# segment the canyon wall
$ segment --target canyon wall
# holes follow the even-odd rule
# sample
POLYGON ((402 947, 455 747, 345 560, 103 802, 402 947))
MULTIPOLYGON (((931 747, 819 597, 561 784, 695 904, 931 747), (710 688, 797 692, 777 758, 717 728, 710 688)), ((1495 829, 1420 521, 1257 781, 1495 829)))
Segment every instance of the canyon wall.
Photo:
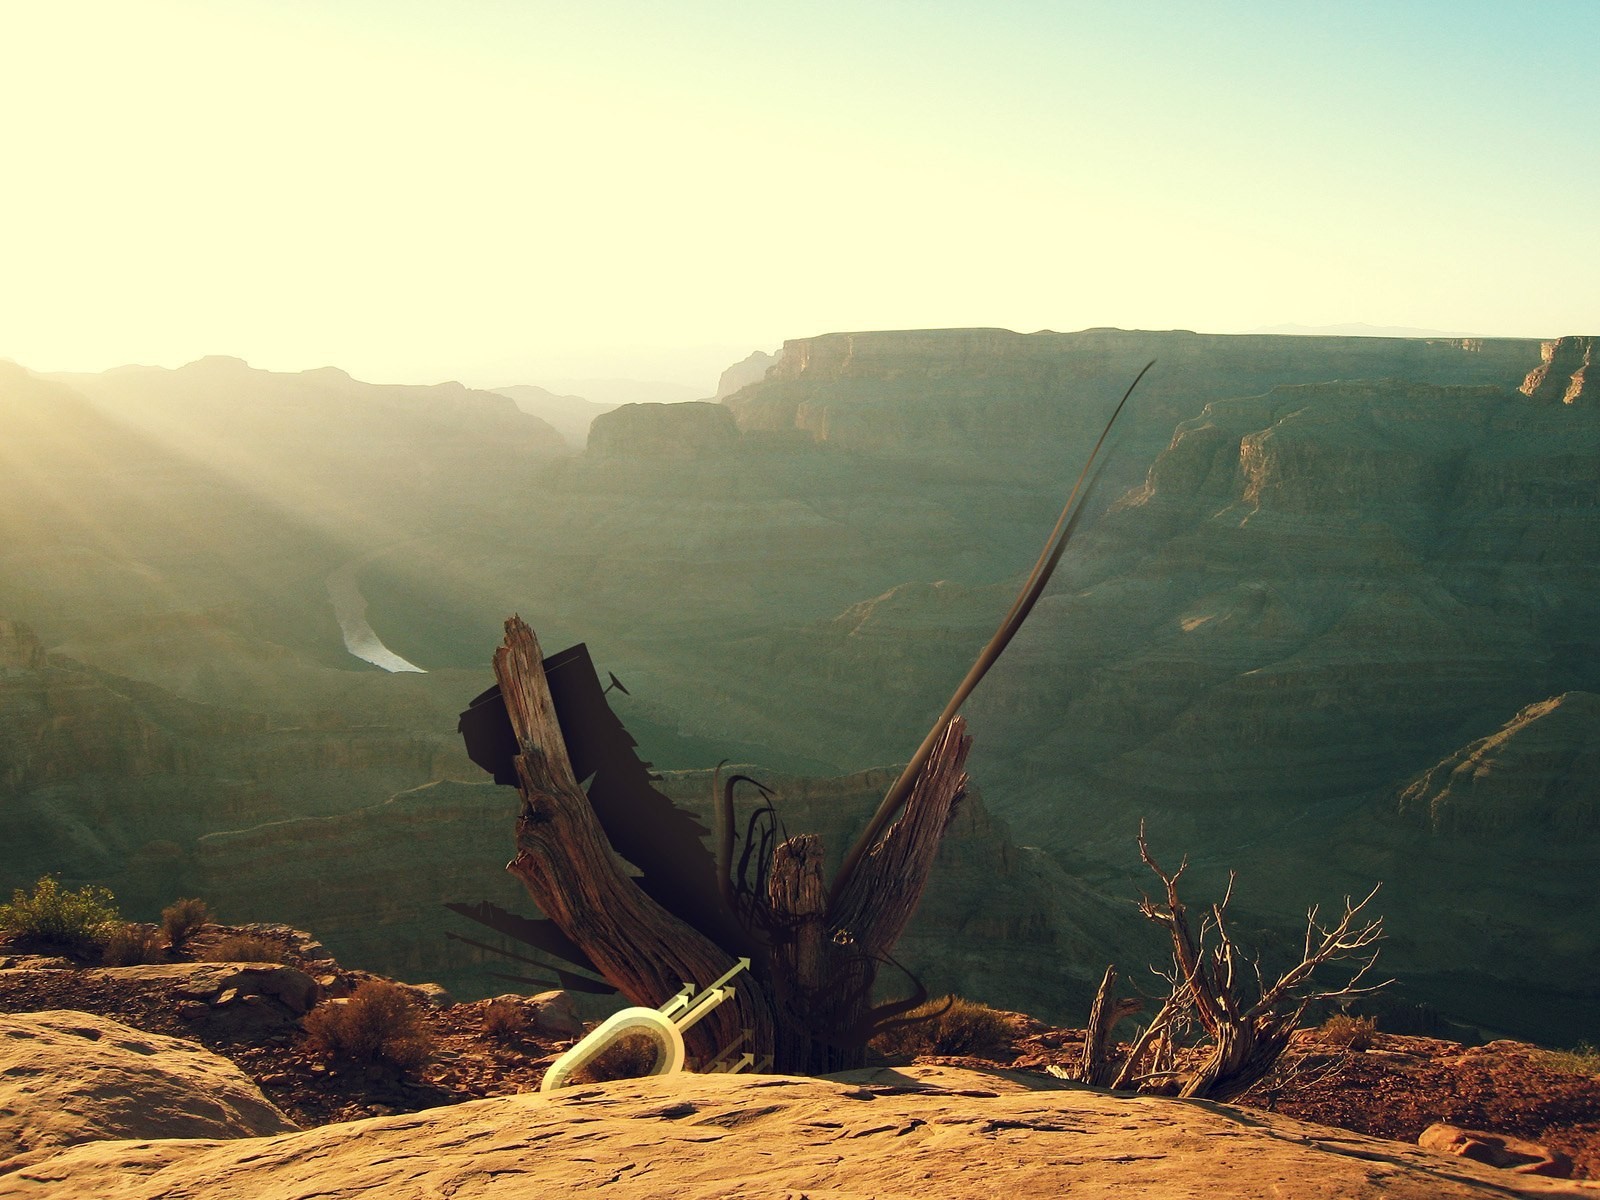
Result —
POLYGON ((193 868, 196 839, 210 832, 313 812, 335 812, 369 805, 397 790, 451 771, 471 770, 456 744, 425 732, 327 719, 288 726, 259 713, 190 702, 150 684, 97 671, 59 655, 47 656, 26 625, 0 622, 0 895, 52 872, 70 882, 93 881, 112 886, 131 914, 152 917, 161 906, 196 886, 193 868))

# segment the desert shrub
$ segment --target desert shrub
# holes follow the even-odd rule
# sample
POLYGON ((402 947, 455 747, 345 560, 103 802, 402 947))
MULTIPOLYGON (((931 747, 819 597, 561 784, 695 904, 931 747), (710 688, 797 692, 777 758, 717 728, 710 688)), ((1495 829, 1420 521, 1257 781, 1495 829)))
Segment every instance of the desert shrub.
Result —
POLYGON ((646 1033, 628 1033, 618 1038, 596 1057, 568 1076, 568 1083, 594 1083, 643 1077, 651 1070, 657 1060, 659 1052, 657 1040, 646 1033))
POLYGON ((325 1057, 365 1063, 386 1063, 403 1068, 417 1067, 431 1056, 433 1039, 405 988, 385 980, 369 980, 359 985, 348 999, 328 1001, 314 1008, 304 1019, 308 1049, 325 1057))
POLYGON ((44 876, 36 882, 31 892, 16 888, 10 903, 0 905, 0 931, 14 938, 32 940, 83 952, 95 949, 102 945, 121 920, 113 894, 103 887, 88 885, 76 891, 62 887, 54 876, 44 876))
POLYGON ((183 949, 189 938, 210 920, 209 908, 204 901, 196 898, 181 898, 162 910, 162 928, 170 947, 175 951, 183 949))
POLYGON ((161 935, 152 927, 135 923, 122 923, 112 927, 105 941, 102 956, 103 965, 112 967, 140 965, 162 961, 163 955, 161 935))
POLYGON ((483 1011, 483 1029, 487 1035, 499 1041, 512 1041, 525 1035, 530 1024, 527 1012, 522 1005, 514 1001, 502 998, 491 1001, 483 1011))
POLYGON ((1375 1019, 1370 1017, 1356 1017, 1341 1013, 1332 1015, 1323 1023, 1318 1032, 1318 1039, 1326 1044, 1355 1051, 1363 1051, 1371 1048, 1375 1040, 1376 1028, 1375 1019))
POLYGON ((1544 1064, 1556 1070, 1568 1073, 1590 1076, 1600 1076, 1600 1050, 1587 1041, 1582 1041, 1572 1050, 1566 1051, 1549 1050, 1542 1053, 1541 1058, 1544 1064))
POLYGON ((888 1057, 914 1057, 920 1055, 959 1055, 984 1057, 1002 1054, 1011 1041, 1011 1032, 1004 1013, 991 1007, 954 996, 948 996, 911 1010, 905 1017, 916 1019, 911 1023, 893 1027, 873 1039, 871 1046, 888 1057))
POLYGON ((285 961, 287 952, 283 944, 273 939, 257 935, 239 934, 223 938, 205 949, 204 956, 208 961, 281 963, 285 961))

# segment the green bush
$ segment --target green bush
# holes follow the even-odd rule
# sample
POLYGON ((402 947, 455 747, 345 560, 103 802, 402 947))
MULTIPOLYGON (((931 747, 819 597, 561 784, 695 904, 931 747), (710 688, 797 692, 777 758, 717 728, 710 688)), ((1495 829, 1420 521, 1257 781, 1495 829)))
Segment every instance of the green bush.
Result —
POLYGON ((905 1016, 916 1019, 913 1023, 892 1028, 873 1039, 871 1047, 888 1057, 915 1057, 921 1055, 940 1055, 986 1057, 1006 1057, 1013 1037, 1005 1012, 951 995, 915 1008, 905 1016))
POLYGON ((112 927, 102 950, 102 964, 109 967, 131 966, 163 961, 162 937, 154 928, 136 923, 124 923, 112 927))
POLYGON ((175 951, 182 950, 190 937, 210 920, 209 908, 203 900, 192 898, 181 898, 162 910, 162 926, 169 946, 175 951))
POLYGON ((370 980, 359 985, 348 999, 322 1002, 304 1018, 308 1049, 327 1058, 360 1063, 386 1063, 405 1069, 422 1065, 432 1054, 433 1039, 405 988, 385 980, 370 980))
POLYGON ((0 905, 0 931, 15 939, 35 941, 80 952, 89 952, 102 946, 121 919, 115 899, 109 890, 93 884, 75 891, 62 887, 54 876, 45 876, 37 881, 31 893, 16 888, 10 903, 0 905))

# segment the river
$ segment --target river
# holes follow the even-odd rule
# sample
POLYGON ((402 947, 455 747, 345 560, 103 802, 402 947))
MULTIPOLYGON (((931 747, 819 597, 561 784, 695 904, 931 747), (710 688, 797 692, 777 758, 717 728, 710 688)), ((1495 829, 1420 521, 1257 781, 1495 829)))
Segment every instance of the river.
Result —
POLYGON ((359 588, 355 572, 361 560, 357 559, 339 568, 327 576, 326 585, 348 651, 351 655, 391 673, 404 672, 426 673, 425 669, 413 664, 385 646, 366 618, 367 603, 359 588))

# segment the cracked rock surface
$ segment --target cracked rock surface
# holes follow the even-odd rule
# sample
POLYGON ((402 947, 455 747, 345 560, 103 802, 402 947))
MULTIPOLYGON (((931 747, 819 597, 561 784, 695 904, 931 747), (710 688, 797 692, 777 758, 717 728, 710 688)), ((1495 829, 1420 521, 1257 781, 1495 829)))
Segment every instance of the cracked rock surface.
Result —
POLYGON ((100 1015, 69 1010, 0 1015, 0 1180, 18 1157, 77 1143, 117 1138, 230 1138, 291 1132, 298 1127, 264 1097, 259 1088, 233 1063, 190 1042, 144 1031, 100 1015))
POLYGON ((1595 1185, 1505 1175, 1485 1166, 1395 1143, 1215 1104, 1117 1096, 1017 1072, 937 1067, 877 1068, 824 1079, 771 1076, 681 1075, 574 1087, 552 1096, 526 1094, 261 1138, 218 1140, 111 1141, 75 1146, 0 1176, 0 1197, 111 1193, 128 1200, 179 1195, 196 1200, 288 1195, 491 1198, 574 1193, 603 1186, 614 1197, 932 1197, 1000 1194, 1011 1200, 1063 1195, 1360 1197, 1424 1198, 1600 1195, 1595 1185))

